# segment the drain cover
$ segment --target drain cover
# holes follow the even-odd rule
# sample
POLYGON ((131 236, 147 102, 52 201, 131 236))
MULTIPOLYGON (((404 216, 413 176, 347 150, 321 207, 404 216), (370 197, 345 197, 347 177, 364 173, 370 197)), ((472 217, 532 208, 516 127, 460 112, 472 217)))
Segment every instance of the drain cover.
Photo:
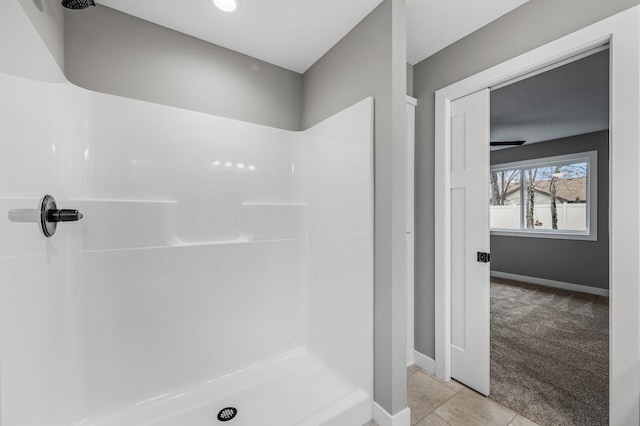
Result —
POLYGON ((217 419, 222 422, 226 422, 231 420, 235 418, 237 414, 237 409, 233 407, 228 407, 221 410, 220 411, 217 416, 217 419))

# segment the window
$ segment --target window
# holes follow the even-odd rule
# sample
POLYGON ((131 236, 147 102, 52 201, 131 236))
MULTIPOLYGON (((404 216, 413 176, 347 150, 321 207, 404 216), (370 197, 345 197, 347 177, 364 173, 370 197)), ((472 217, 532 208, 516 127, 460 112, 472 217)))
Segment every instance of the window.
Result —
POLYGON ((538 237, 597 240, 597 151, 535 159, 506 164, 495 165, 491 166, 489 183, 490 203, 490 226, 492 235, 534 236, 538 237))

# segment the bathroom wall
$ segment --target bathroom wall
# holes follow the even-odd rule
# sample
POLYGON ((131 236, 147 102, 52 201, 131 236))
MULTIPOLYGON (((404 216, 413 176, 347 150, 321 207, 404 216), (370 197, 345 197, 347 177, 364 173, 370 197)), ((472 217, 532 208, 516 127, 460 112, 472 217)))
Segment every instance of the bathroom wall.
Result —
POLYGON ((83 112, 77 119, 83 126, 76 135, 73 170, 77 173, 76 202, 86 215, 77 228, 81 242, 73 257, 73 270, 79 271, 75 280, 82 289, 78 297, 78 393, 80 417, 93 419, 122 414, 123 409, 164 394, 167 400, 186 389, 201 387, 216 378, 225 377, 306 348, 347 379, 350 387, 371 394, 372 238, 371 99, 354 112, 301 134, 175 108, 72 88, 74 101, 83 112), (358 259, 345 255, 360 251, 358 259))
POLYGON ((569 0, 560 2, 553 0, 531 0, 513 11, 414 66, 414 94, 418 99, 416 115, 416 234, 415 341, 417 351, 434 358, 435 341, 434 318, 434 107, 435 91, 476 73, 640 3, 636 0, 589 1, 569 0))
POLYGON ((244 216, 249 204, 258 206, 257 216, 264 217, 266 203, 293 203, 291 132, 137 100, 98 93, 72 87, 72 96, 78 108, 76 142, 73 149, 74 199, 86 216, 77 226, 81 243, 74 255, 75 280, 83 289, 78 298, 78 394, 80 418, 98 418, 121 413, 124 407, 243 369, 296 348, 305 341, 299 309, 298 269, 301 265, 295 222, 282 229, 265 229, 272 233, 255 242, 244 216))
POLYGON ((55 7, 56 2, 49 0, 42 4, 39 0, 13 0, 0 2, 0 56, 0 72, 39 81, 56 82, 65 82, 62 70, 62 56, 63 24, 61 19, 62 11, 55 7))
MULTIPOLYGON (((17 0, 30 20, 60 68, 64 70, 64 13, 59 0, 17 0)), ((15 35, 10 40, 16 41, 15 35)), ((28 54, 28 50, 24 51, 28 54)))
POLYGON ((303 128, 312 125, 350 104, 368 96, 375 97, 375 310, 375 401, 393 415, 406 407, 406 316, 405 261, 405 144, 396 142, 405 140, 406 64, 406 7, 403 0, 386 0, 320 59, 304 74, 303 89, 303 128))
POLYGON ((46 424, 54 426, 70 425, 71 397, 67 383, 73 367, 71 353, 72 341, 68 325, 72 318, 73 290, 68 279, 70 229, 61 229, 54 240, 45 239, 35 223, 14 223, 9 220, 8 211, 15 209, 36 209, 43 194, 54 194, 64 197, 68 192, 64 174, 67 150, 63 143, 67 136, 64 117, 54 112, 69 105, 62 98, 62 89, 59 85, 24 79, 0 73, 0 91, 2 98, 0 105, 0 136, 4 142, 0 161, 0 232, 3 236, 0 243, 0 334, 2 341, 0 348, 0 375, 2 379, 0 394, 0 421, 3 425, 46 424))
POLYGON ((87 89, 216 115, 291 130, 301 130, 302 75, 183 34, 103 6, 99 5, 81 12, 65 11, 65 73, 70 82, 87 89))
POLYGON ((63 426, 71 424, 72 398, 69 388, 69 379, 73 370, 71 351, 73 341, 69 328, 72 317, 73 289, 68 279, 69 245, 72 229, 62 227, 54 240, 45 240, 35 223, 16 223, 9 220, 8 211, 15 209, 35 209, 43 195, 49 193, 64 197, 70 195, 67 183, 69 120, 65 113, 70 107, 63 95, 65 85, 55 83, 63 80, 62 72, 49 49, 18 2, 4 0, 0 5, 0 50, 4 53, 0 59, 0 137, 3 141, 0 159, 0 265, 0 375, 0 424, 5 425, 21 425, 25 424, 63 426))
POLYGON ((138 19, 99 5, 81 14, 66 13, 65 46, 66 73, 72 83, 97 91, 288 129, 308 128, 338 111, 368 96, 376 97, 376 134, 380 142, 376 143, 377 173, 376 212, 378 256, 376 275, 380 277, 376 311, 377 330, 376 374, 381 404, 391 411, 391 406, 404 408, 404 367, 400 350, 405 344, 390 339, 404 339, 404 329, 392 333, 391 316, 394 324, 404 324, 403 287, 399 283, 404 282, 404 234, 391 232, 390 222, 399 231, 405 212, 395 211, 404 207, 400 178, 390 187, 392 175, 400 176, 404 167, 404 154, 391 144, 391 140, 404 140, 404 96, 406 92, 406 28, 404 2, 389 0, 368 17, 310 69, 303 76, 138 19), (387 391, 394 376, 394 393, 387 391), (400 399, 392 405, 391 394, 400 399), (391 247, 396 257, 391 261, 391 247))
POLYGON ((537 143, 514 148, 491 151, 491 165, 573 153, 592 151, 598 151, 597 184, 598 201, 597 214, 598 231, 597 241, 539 238, 491 235, 491 270, 513 274, 607 289, 609 288, 609 157, 609 131, 604 131, 550 141, 537 143))
POLYGON ((44 239, 35 223, 0 222, 4 243, 0 245, 0 331, 1 423, 9 425, 33 424, 62 425, 124 418, 147 405, 145 401, 167 402, 195 388, 301 351, 324 362, 343 384, 334 397, 330 387, 320 400, 336 401, 349 392, 360 392, 365 398, 372 394, 372 345, 373 255, 372 180, 373 102, 370 98, 302 134, 161 105, 88 91, 74 86, 39 82, 0 73, 1 104, 0 125, 3 139, 20 141, 6 146, 0 159, 0 206, 5 213, 12 209, 35 208, 44 193, 56 194, 61 207, 79 208, 85 215, 83 221, 61 225, 54 238, 44 239))
MULTIPOLYGON (((310 103, 301 109, 303 76, 172 31, 104 7, 99 6, 79 13, 65 12, 65 72, 72 83, 91 90, 292 130, 303 128, 303 110, 315 108, 310 103)), ((371 95, 379 97, 376 119, 383 123, 376 130, 379 139, 387 142, 377 144, 380 175, 379 187, 386 192, 387 203, 379 202, 378 218, 385 216, 399 229, 405 212, 389 212, 390 206, 404 206, 403 194, 399 187, 401 179, 397 179, 396 190, 384 186, 393 173, 391 164, 381 165, 393 150, 393 169, 404 170, 404 153, 391 149, 393 140, 404 140, 404 101, 406 75, 404 2, 387 0, 387 5, 362 27, 348 35, 342 43, 350 50, 364 48, 341 66, 325 74, 339 81, 336 85, 341 91, 332 91, 327 98, 323 93, 333 84, 324 80, 316 87, 320 95, 319 102, 333 97, 332 102, 324 103, 322 114, 305 123, 305 127, 311 126, 352 103, 371 95), (357 63, 363 72, 341 81, 341 71, 351 69, 357 63), (384 23, 379 29, 371 25, 382 13, 384 23), (371 72, 369 59, 380 65, 375 72, 371 72), (371 77, 361 84, 363 74, 371 77), (349 95, 335 102, 342 93, 349 95), (394 108, 387 107, 389 102, 394 102, 394 108)), ((399 258, 387 260, 382 272, 387 276, 378 290, 376 322, 381 334, 377 335, 376 359, 379 364, 376 373, 381 405, 394 412, 406 407, 405 397, 404 348, 404 260, 400 258, 405 242, 388 233, 378 240, 378 256, 390 257, 391 247, 399 258), (392 381, 394 392, 388 391, 392 381), (392 331, 392 325, 402 328, 392 331)), ((141 162, 133 169, 141 171, 138 177, 155 176, 160 172, 151 164, 141 162)), ((119 208, 139 216, 145 215, 146 204, 124 203, 119 208)), ((117 234, 104 233, 93 240, 97 247, 118 238, 117 234)), ((141 231, 151 238, 165 238, 153 232, 153 225, 130 230, 141 231)), ((101 210, 97 202, 83 207, 99 215, 101 210)), ((165 203, 167 220, 173 220, 171 203, 165 203)), ((84 186, 75 186, 73 194, 84 194, 84 186)), ((99 150, 90 148, 86 154, 90 160, 99 150)), ((90 189, 93 177, 88 177, 81 183, 90 189)), ((160 226, 164 219, 159 215, 153 224, 160 226)), ((109 169, 103 169, 95 177, 108 173, 109 169)), ((111 220, 105 214, 100 219, 111 220)), ((75 129, 83 136, 82 129, 75 129)))
POLYGON ((297 176, 296 185, 302 190, 300 199, 308 206, 307 211, 310 279, 313 296, 310 300, 309 324, 310 334, 309 343, 325 362, 368 392, 373 391, 372 367, 374 355, 371 349, 373 345, 373 122, 373 98, 367 98, 305 131, 295 135, 294 140, 297 176))

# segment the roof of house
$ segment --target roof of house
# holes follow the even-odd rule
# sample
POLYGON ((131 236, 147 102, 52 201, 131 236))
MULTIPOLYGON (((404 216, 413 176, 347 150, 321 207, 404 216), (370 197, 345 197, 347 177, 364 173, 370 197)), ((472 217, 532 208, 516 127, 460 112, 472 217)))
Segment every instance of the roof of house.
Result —
MULTIPOLYGON (((586 177, 578 177, 576 178, 558 179, 556 186, 556 198, 563 202, 586 201, 587 197, 586 192, 587 188, 586 181, 586 177)), ((535 191, 543 194, 550 195, 550 180, 540 180, 536 182, 535 191)), ((520 183, 512 184, 507 194, 511 194, 520 188, 520 183)))

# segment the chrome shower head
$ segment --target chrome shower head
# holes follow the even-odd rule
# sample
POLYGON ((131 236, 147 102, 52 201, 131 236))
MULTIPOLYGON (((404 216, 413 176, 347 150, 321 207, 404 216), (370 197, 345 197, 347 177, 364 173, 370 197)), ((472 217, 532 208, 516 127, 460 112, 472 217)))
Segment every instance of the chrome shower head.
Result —
POLYGON ((77 10, 82 10, 87 8, 90 6, 94 6, 96 5, 94 0, 62 0, 62 6, 68 9, 77 10))

